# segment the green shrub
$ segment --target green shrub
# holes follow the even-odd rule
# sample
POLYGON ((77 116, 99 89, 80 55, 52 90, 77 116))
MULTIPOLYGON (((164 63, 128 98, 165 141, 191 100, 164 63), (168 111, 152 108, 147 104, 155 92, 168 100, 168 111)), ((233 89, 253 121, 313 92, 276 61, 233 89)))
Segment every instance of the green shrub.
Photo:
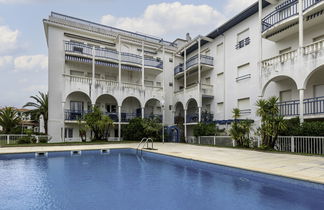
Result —
POLYGON ((324 122, 322 121, 307 121, 302 124, 301 125, 298 116, 297 118, 293 118, 288 120, 286 120, 287 130, 280 132, 280 134, 278 135, 285 136, 324 136, 324 122))
POLYGON ((39 137, 38 139, 39 143, 47 143, 48 142, 48 138, 46 137, 39 137))
POLYGON ((131 120, 130 120, 129 124, 125 126, 125 128, 123 131, 124 139, 138 141, 145 137, 147 137, 151 138, 155 141, 161 141, 162 139, 162 126, 157 120, 151 119, 147 119, 135 118, 131 120))
POLYGON ((195 137, 202 136, 215 136, 216 134, 216 126, 214 124, 198 123, 198 124, 194 126, 193 133, 195 137))
POLYGON ((32 143, 31 138, 29 137, 22 137, 16 142, 19 144, 28 144, 32 143))

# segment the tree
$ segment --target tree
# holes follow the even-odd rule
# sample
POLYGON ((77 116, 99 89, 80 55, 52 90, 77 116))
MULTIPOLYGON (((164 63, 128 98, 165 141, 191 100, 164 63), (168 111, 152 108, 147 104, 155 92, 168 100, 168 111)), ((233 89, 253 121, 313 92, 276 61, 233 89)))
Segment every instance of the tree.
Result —
POLYGON ((125 126, 124 133, 124 138, 128 140, 140 140, 145 137, 150 138, 151 138, 156 141, 160 141, 162 140, 161 135, 162 137, 162 124, 157 120, 151 119, 147 119, 135 118, 131 120, 130 119, 129 125, 125 126))
POLYGON ((17 127, 21 120, 19 116, 17 111, 12 107, 6 107, 0 110, 0 125, 2 128, 4 133, 8 134, 10 133, 17 127))
POLYGON ((241 116, 240 111, 237 107, 232 110, 234 121, 232 124, 231 128, 229 131, 229 132, 231 136, 236 142, 237 146, 244 147, 249 147, 250 145, 251 137, 250 139, 250 134, 252 125, 252 121, 247 119, 245 120, 239 120, 240 116, 241 116))
POLYGON ((257 101, 256 105, 258 108, 256 114, 261 117, 261 126, 259 127, 257 132, 260 136, 264 147, 273 149, 276 143, 279 133, 285 130, 286 130, 287 127, 285 122, 283 116, 280 115, 278 105, 277 106, 278 98, 276 97, 270 97, 269 99, 265 100, 266 99, 261 99, 257 101))
POLYGON ((39 92, 39 95, 34 96, 30 96, 30 98, 34 100, 36 102, 30 102, 26 103, 23 107, 34 107, 34 109, 27 112, 26 113, 26 114, 30 114, 36 117, 37 121, 39 122, 40 117, 43 116, 45 133, 46 135, 48 132, 48 126, 47 128, 48 122, 48 97, 47 93, 45 93, 39 92))
POLYGON ((110 127, 113 126, 113 122, 108 116, 104 115, 100 109, 98 107, 94 106, 92 112, 87 113, 84 117, 86 124, 91 130, 94 134, 94 140, 97 140, 108 139, 110 127))
POLYGON ((88 126, 80 119, 78 121, 79 131, 79 135, 81 139, 82 142, 86 142, 86 135, 88 126))

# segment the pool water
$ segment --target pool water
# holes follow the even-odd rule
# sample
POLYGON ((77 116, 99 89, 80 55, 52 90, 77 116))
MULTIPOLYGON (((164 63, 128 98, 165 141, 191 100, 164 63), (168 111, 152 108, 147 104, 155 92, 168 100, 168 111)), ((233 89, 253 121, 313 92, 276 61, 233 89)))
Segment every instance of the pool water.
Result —
POLYGON ((115 149, 106 154, 101 154, 99 150, 93 151, 82 151, 81 155, 71 156, 70 152, 50 152, 47 157, 35 158, 35 154, 0 155, 0 209, 92 209, 147 209, 151 210, 158 209, 168 210, 174 209, 178 210, 213 209, 247 209, 251 210, 274 209, 294 210, 311 209, 324 209, 324 186, 322 185, 226 167, 146 152, 141 155, 136 155, 136 150, 126 149, 115 149))

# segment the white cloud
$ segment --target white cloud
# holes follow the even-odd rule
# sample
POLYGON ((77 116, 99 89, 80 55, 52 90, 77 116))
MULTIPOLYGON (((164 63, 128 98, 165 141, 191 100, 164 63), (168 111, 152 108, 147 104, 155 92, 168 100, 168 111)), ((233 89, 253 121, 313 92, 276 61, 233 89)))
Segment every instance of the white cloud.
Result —
POLYGON ((37 2, 41 2, 41 0, 0 0, 0 4, 21 4, 30 3, 37 2))
POLYGON ((4 53, 17 48, 17 39, 19 32, 18 30, 13 30, 11 29, 7 26, 0 26, 0 54, 4 53))
POLYGON ((8 68, 11 64, 12 66, 13 58, 12 56, 0 56, 0 70, 8 68))
POLYGON ((258 1, 256 0, 228 0, 228 2, 225 7, 225 12, 227 15, 228 16, 233 16, 245 9, 254 3, 258 1))
POLYGON ((18 72, 19 71, 30 71, 37 72, 45 70, 47 70, 48 66, 48 57, 45 55, 33 55, 29 56, 20 56, 15 58, 14 63, 14 71, 18 72))
POLYGON ((205 5, 182 4, 179 2, 175 2, 173 3, 164 3, 149 5, 141 16, 137 17, 115 17, 111 15, 106 15, 101 18, 101 22, 104 24, 132 31, 137 31, 157 36, 166 36, 174 38, 180 34, 184 36, 187 31, 194 34, 204 34, 212 30, 225 20, 224 16, 219 12, 210 6, 205 5))

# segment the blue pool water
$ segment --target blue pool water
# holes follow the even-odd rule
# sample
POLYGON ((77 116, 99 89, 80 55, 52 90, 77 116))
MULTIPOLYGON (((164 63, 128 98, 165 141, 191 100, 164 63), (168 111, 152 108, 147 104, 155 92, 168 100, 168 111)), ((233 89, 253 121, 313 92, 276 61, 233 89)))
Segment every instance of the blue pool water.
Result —
POLYGON ((81 156, 71 156, 69 152, 59 152, 49 153, 47 158, 35 158, 34 154, 0 155, 0 209, 91 209, 147 209, 151 210, 158 209, 168 210, 174 209, 178 210, 213 209, 247 209, 251 210, 274 209, 294 210, 309 209, 324 209, 324 186, 316 184, 257 173, 184 159, 144 152, 142 157, 136 155, 135 150, 127 149, 110 150, 109 154, 101 155, 99 151, 82 151, 81 156))

